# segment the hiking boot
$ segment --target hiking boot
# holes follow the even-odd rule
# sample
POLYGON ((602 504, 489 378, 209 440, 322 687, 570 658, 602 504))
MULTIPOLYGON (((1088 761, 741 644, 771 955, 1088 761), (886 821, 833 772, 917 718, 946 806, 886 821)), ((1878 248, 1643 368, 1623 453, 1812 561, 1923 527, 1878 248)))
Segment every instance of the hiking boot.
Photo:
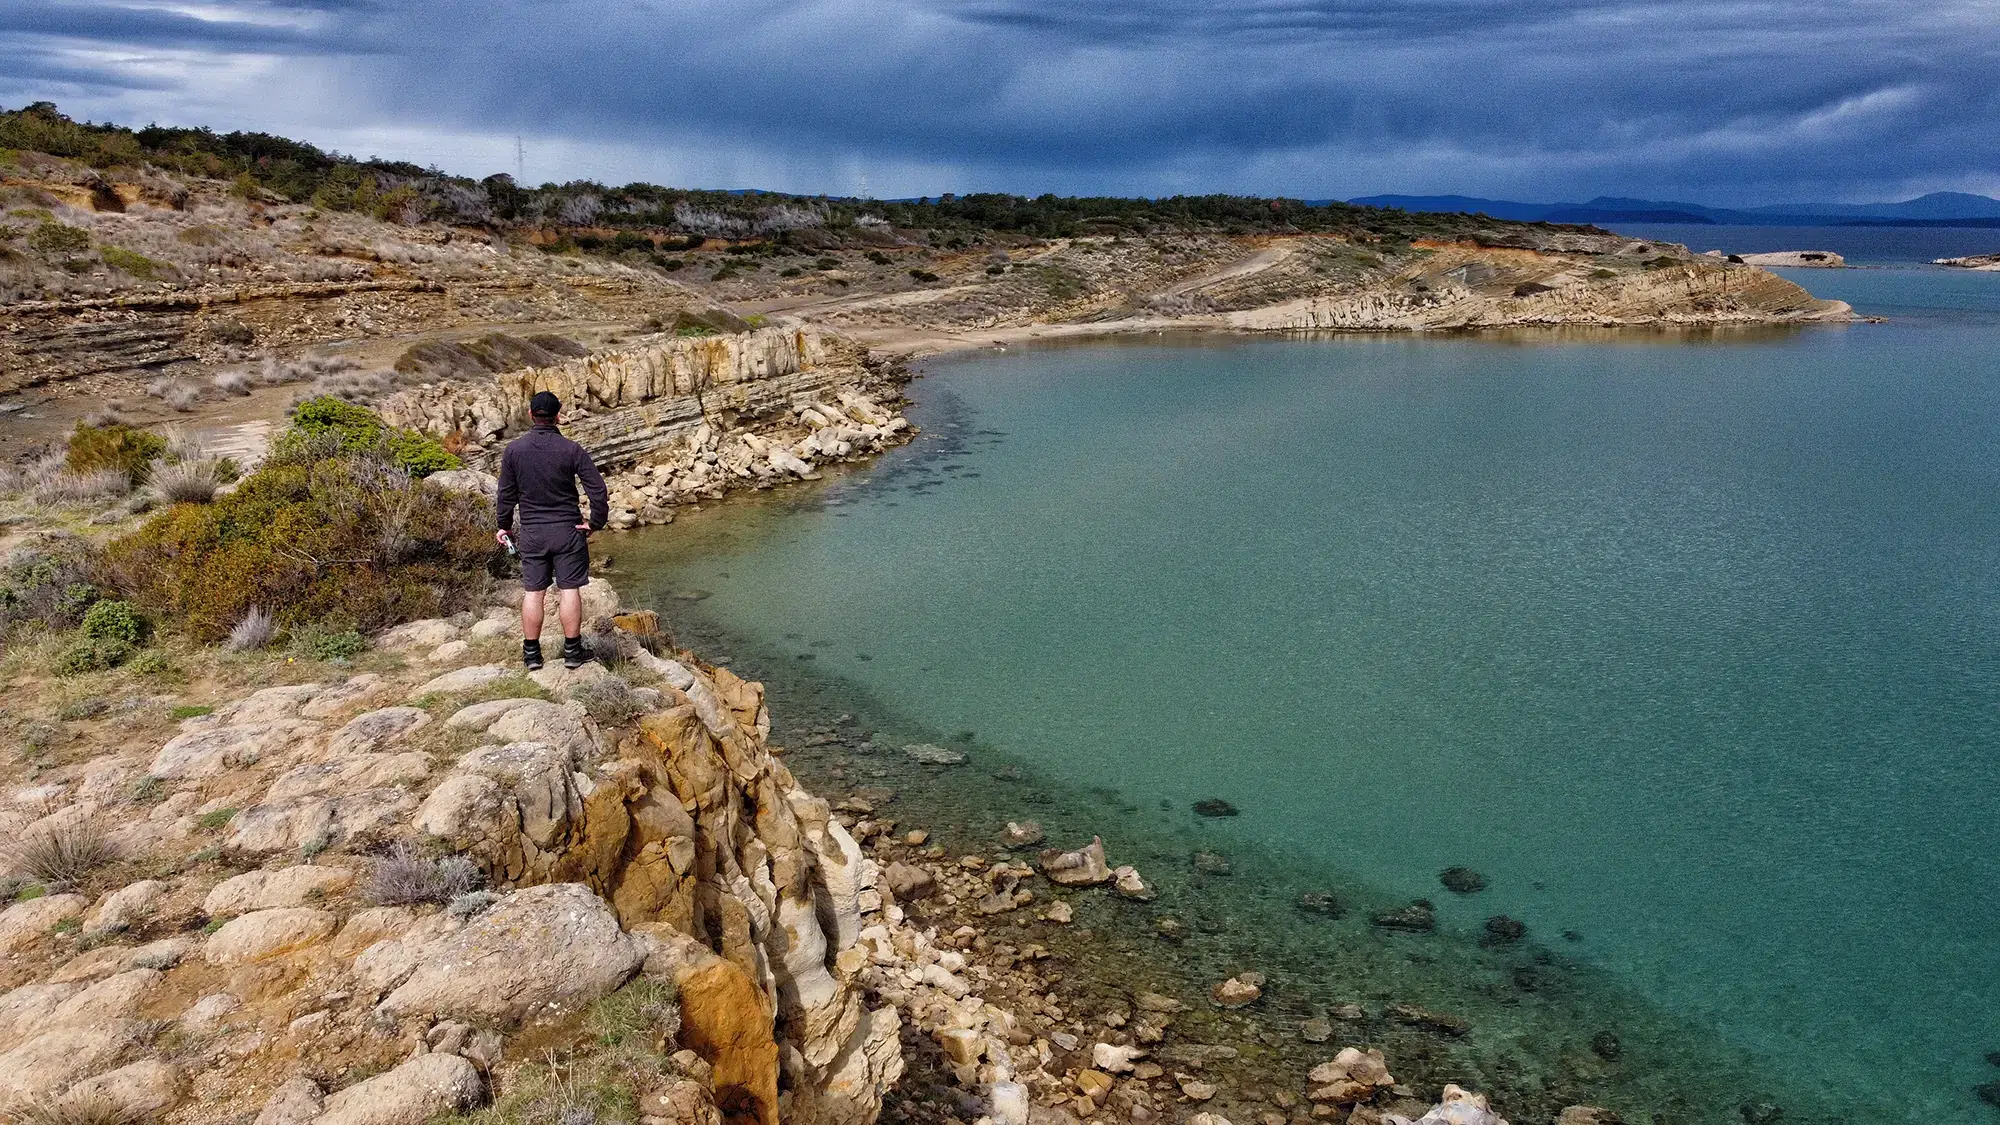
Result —
POLYGON ((579 668, 590 660, 590 656, 584 647, 580 637, 565 638, 563 653, 563 659, 565 667, 571 669, 579 668))
POLYGON ((544 665, 544 660, 538 640, 524 640, 522 648, 522 660, 526 669, 531 672, 541 669, 544 665))

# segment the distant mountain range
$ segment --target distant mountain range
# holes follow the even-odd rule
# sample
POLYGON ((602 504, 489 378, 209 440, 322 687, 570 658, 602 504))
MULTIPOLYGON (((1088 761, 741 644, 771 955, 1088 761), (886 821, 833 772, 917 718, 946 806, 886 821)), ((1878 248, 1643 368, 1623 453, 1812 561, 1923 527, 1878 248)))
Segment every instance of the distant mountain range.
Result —
POLYGON ((1716 208, 1693 203, 1601 196, 1582 203, 1538 204, 1460 196, 1378 195, 1347 200, 1354 205, 1396 208, 1412 212, 1451 212, 1482 213, 1498 219, 1604 225, 1614 223, 1663 223, 1782 226, 1961 226, 2000 227, 2000 199, 1970 193, 1937 192, 1900 202, 1861 204, 1783 204, 1745 209, 1716 208))

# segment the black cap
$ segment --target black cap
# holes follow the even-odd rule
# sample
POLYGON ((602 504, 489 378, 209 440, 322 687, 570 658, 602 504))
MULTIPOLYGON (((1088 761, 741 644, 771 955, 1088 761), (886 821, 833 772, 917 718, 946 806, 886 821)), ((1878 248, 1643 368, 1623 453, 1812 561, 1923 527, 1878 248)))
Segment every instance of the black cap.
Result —
POLYGON ((554 418, 561 412, 562 404, 558 397, 550 391, 543 390, 533 395, 529 403, 530 414, 535 417, 554 418))

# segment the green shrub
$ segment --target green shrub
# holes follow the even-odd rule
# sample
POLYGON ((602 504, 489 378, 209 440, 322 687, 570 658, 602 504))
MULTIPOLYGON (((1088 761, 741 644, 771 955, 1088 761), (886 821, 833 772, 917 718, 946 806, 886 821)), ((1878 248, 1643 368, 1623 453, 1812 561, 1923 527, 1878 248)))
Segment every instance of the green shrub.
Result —
POLYGON ((80 423, 71 434, 67 447, 66 466, 71 472, 82 473, 108 469, 123 472, 134 484, 143 483, 152 461, 166 455, 168 445, 163 437, 144 430, 118 423, 96 426, 80 423))
POLYGON ((89 249, 90 237, 88 232, 80 228, 69 226, 51 218, 41 222, 28 237, 30 248, 49 254, 77 253, 89 249))
POLYGON ((333 628, 323 624, 314 623, 300 626, 291 631, 290 646, 295 655, 321 661, 350 660, 367 649, 367 641, 357 630, 350 628, 333 628))
POLYGON ((100 252, 100 256, 107 265, 138 278, 151 279, 170 268, 163 263, 138 253, 114 246, 105 246, 100 252))
POLYGON ((134 648, 129 642, 107 639, 96 639, 85 637, 74 642, 59 653, 53 669, 58 675, 74 675, 106 670, 118 666, 132 655, 134 648))
POLYGON ((415 431, 398 429, 389 433, 384 440, 387 453, 392 464, 417 478, 425 477, 437 472, 458 469, 462 464, 459 458, 447 450, 435 437, 415 431))
POLYGON ((133 671, 144 675, 157 676, 173 671, 174 667, 171 657, 165 651, 158 649, 146 649, 138 653, 130 659, 127 666, 133 671))
POLYGON ((321 395, 300 402, 292 412, 292 430, 308 435, 332 434, 338 438, 346 452, 362 452, 374 446, 382 439, 384 426, 380 418, 365 408, 328 395, 321 395))
POLYGON ((491 553, 490 502, 476 495, 451 492, 398 473, 371 457, 341 456, 312 461, 267 463, 230 493, 207 505, 175 505, 105 549, 104 568, 113 585, 155 618, 202 641, 220 641, 256 605, 292 631, 339 616, 348 625, 368 631, 416 618, 443 616, 476 606, 485 586, 491 553))
POLYGON ((433 437, 411 430, 389 428, 371 410, 324 394, 300 403, 293 411, 292 426, 280 438, 273 453, 281 462, 308 463, 343 454, 372 454, 416 477, 461 467, 461 462, 433 437))
POLYGON ((169 714, 170 718, 177 721, 189 718, 205 716, 214 712, 215 707, 207 705, 180 705, 170 709, 169 714))
POLYGON ((150 624, 129 601, 107 600, 94 603, 83 616, 81 630, 85 638, 97 641, 121 642, 129 646, 135 646, 145 639, 150 630, 150 624))
POLYGON ((79 624, 86 610, 101 596, 91 579, 96 565, 92 548, 80 538, 56 535, 17 549, 0 564, 0 634, 23 622, 34 622, 51 629, 69 629, 79 624))

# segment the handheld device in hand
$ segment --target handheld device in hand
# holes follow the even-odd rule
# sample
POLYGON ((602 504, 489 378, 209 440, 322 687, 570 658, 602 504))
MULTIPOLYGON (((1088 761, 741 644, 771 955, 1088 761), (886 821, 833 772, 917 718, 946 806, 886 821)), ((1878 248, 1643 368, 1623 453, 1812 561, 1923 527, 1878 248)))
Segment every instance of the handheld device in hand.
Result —
POLYGON ((519 550, 511 534, 501 532, 501 539, 509 556, 515 558, 519 558, 519 550))

